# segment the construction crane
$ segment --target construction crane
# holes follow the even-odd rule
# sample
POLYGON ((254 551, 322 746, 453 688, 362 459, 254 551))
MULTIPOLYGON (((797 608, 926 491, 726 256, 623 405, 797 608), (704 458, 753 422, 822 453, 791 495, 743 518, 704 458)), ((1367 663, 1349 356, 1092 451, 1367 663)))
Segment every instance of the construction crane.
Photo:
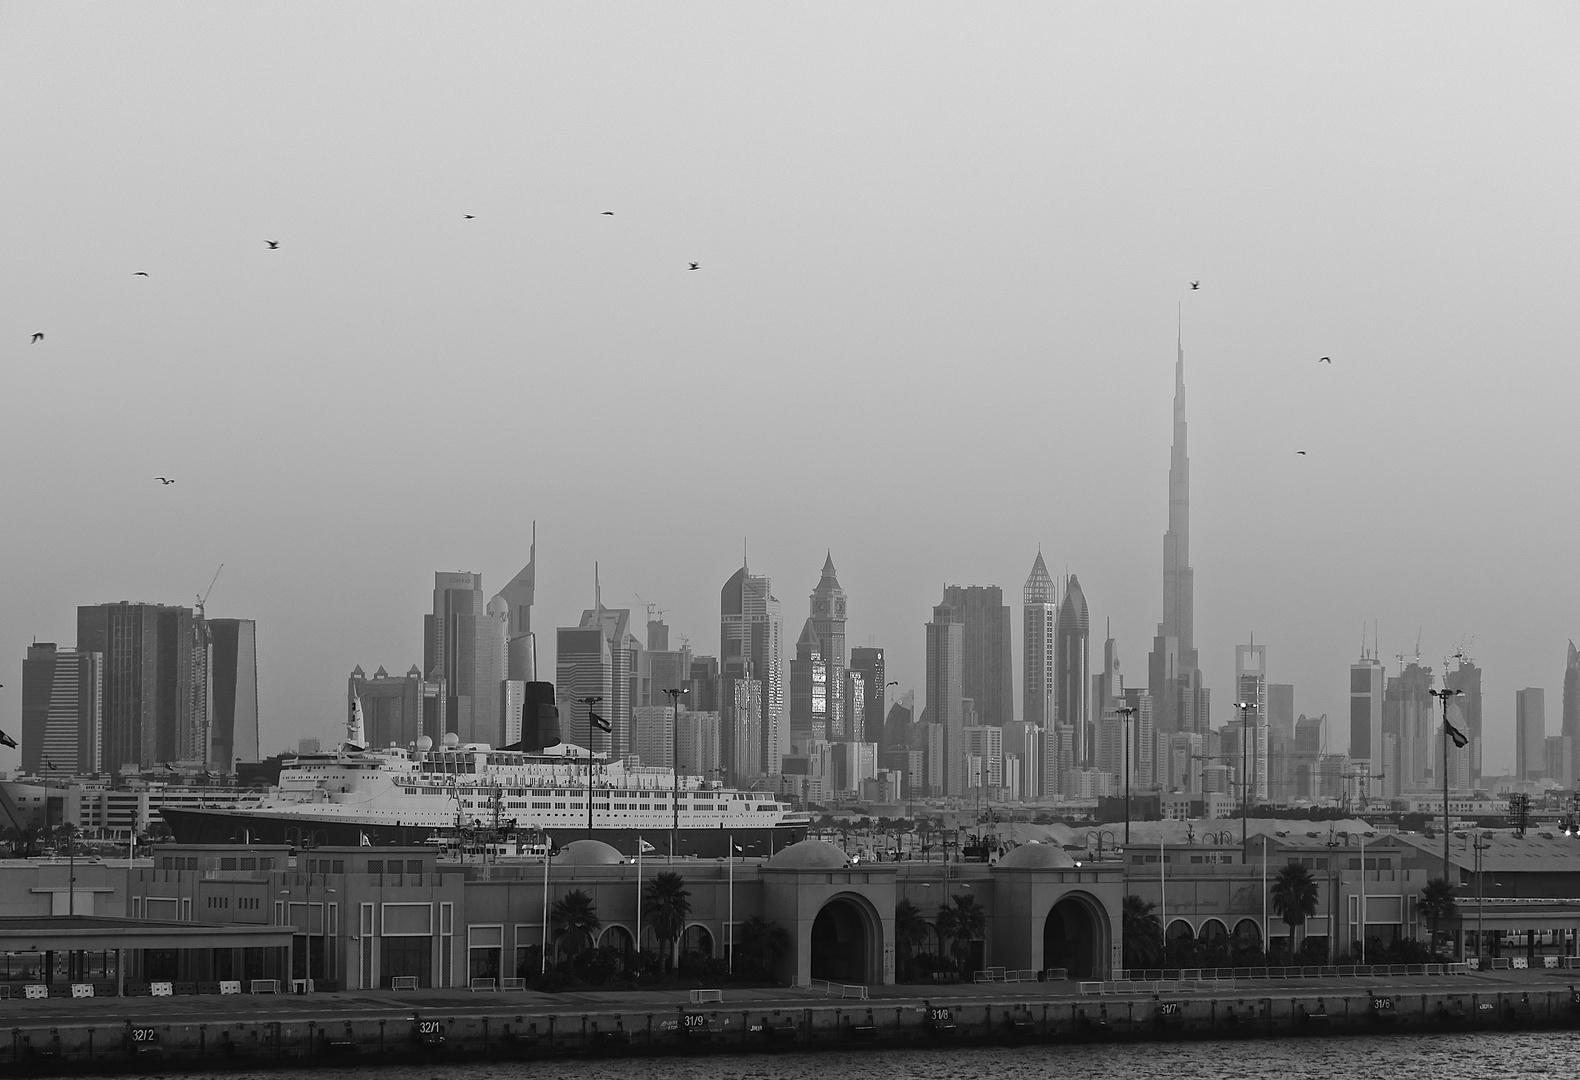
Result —
POLYGON ((200 618, 204 617, 205 611, 206 600, 225 565, 221 563, 215 573, 208 586, 202 594, 197 595, 196 602, 196 607, 197 613, 200 618))

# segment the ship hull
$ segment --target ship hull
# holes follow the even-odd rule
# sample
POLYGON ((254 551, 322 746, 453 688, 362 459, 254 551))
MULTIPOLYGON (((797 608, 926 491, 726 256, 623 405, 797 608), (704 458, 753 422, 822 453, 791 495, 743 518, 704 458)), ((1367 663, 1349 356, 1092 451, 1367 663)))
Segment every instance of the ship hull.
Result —
MULTIPOLYGON (((379 823, 309 817, 305 815, 273 815, 265 811, 243 811, 163 808, 159 812, 180 844, 354 846, 416 846, 452 831, 424 825, 379 823)), ((807 837, 806 823, 789 823, 770 826, 751 826, 731 830, 683 828, 675 831, 674 855, 717 858, 728 856, 732 840, 740 856, 767 856, 807 837)), ((616 827, 577 828, 561 827, 548 833, 557 848, 579 839, 592 838, 609 844, 624 854, 635 859, 639 846, 646 857, 664 857, 670 854, 670 832, 616 827)), ((520 829, 519 836, 536 839, 536 832, 520 829)))

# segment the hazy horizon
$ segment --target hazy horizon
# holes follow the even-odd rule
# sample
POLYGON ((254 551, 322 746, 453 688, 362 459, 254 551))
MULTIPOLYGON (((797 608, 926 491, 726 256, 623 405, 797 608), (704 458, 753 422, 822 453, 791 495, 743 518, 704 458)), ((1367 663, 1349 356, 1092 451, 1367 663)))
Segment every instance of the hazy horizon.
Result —
POLYGON ((1580 371, 1568 317, 1580 288, 1580 9, 1565 4, 1027 5, 214 5, 11 2, 0 7, 0 135, 9 153, 0 211, 5 591, 0 610, 0 727, 20 738, 20 662, 31 639, 74 644, 77 606, 125 599, 189 605, 223 563, 209 615, 257 619, 263 753, 338 730, 350 669, 419 665, 435 570, 475 570, 490 596, 523 566, 537 521, 539 660, 552 679, 553 632, 592 604, 595 559, 607 607, 659 606, 697 654, 717 654, 719 589, 742 560, 771 578, 793 643, 827 550, 851 599, 847 643, 885 647, 892 676, 923 698, 923 628, 945 584, 998 584, 1014 612, 1016 711, 1022 699, 1020 590, 1040 546, 1052 574, 1076 573, 1090 605, 1095 658, 1110 618, 1128 682, 1142 683, 1161 600, 1176 333, 1185 345, 1197 641, 1216 726, 1232 719, 1234 644, 1267 643, 1270 681, 1294 683, 1296 713, 1328 714, 1330 749, 1348 751, 1348 669, 1376 620, 1381 653, 1434 665, 1463 645, 1484 670, 1485 773, 1510 768, 1515 690, 1546 688, 1548 734, 1557 734, 1567 639, 1580 637, 1574 487, 1580 371))

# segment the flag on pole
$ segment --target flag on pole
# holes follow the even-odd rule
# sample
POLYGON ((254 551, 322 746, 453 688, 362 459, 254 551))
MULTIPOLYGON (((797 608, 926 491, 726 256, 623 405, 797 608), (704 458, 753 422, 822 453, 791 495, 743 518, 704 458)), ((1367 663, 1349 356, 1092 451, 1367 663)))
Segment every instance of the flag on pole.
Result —
POLYGON ((605 732, 609 732, 613 729, 611 723, 607 720, 595 713, 589 712, 589 720, 599 729, 605 732))
POLYGON ((644 840, 639 839, 640 849, 642 853, 655 852, 656 848, 652 845, 644 840))
POLYGON ((1445 718, 1444 723, 1445 730, 1448 736, 1453 742, 1456 748, 1464 748, 1468 743, 1468 737, 1459 729, 1445 718))
POLYGON ((0 746, 15 748, 19 745, 13 738, 3 731, 0 731, 0 746))

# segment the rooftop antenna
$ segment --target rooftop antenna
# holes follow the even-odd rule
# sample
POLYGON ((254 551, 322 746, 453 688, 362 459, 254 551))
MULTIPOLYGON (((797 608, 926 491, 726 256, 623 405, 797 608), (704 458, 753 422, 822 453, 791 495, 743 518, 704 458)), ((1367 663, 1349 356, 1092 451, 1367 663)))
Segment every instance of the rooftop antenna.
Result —
POLYGON ((1419 665, 1421 654, 1421 646, 1422 634, 1424 630, 1424 624, 1418 626, 1418 634, 1415 652, 1415 663, 1419 665))
POLYGON ((601 587, 599 575, 599 564, 595 559, 595 620, 601 627, 603 610, 601 600, 601 587))
POLYGON ((743 536, 743 568, 749 571, 749 567, 747 543, 747 538, 743 536))

